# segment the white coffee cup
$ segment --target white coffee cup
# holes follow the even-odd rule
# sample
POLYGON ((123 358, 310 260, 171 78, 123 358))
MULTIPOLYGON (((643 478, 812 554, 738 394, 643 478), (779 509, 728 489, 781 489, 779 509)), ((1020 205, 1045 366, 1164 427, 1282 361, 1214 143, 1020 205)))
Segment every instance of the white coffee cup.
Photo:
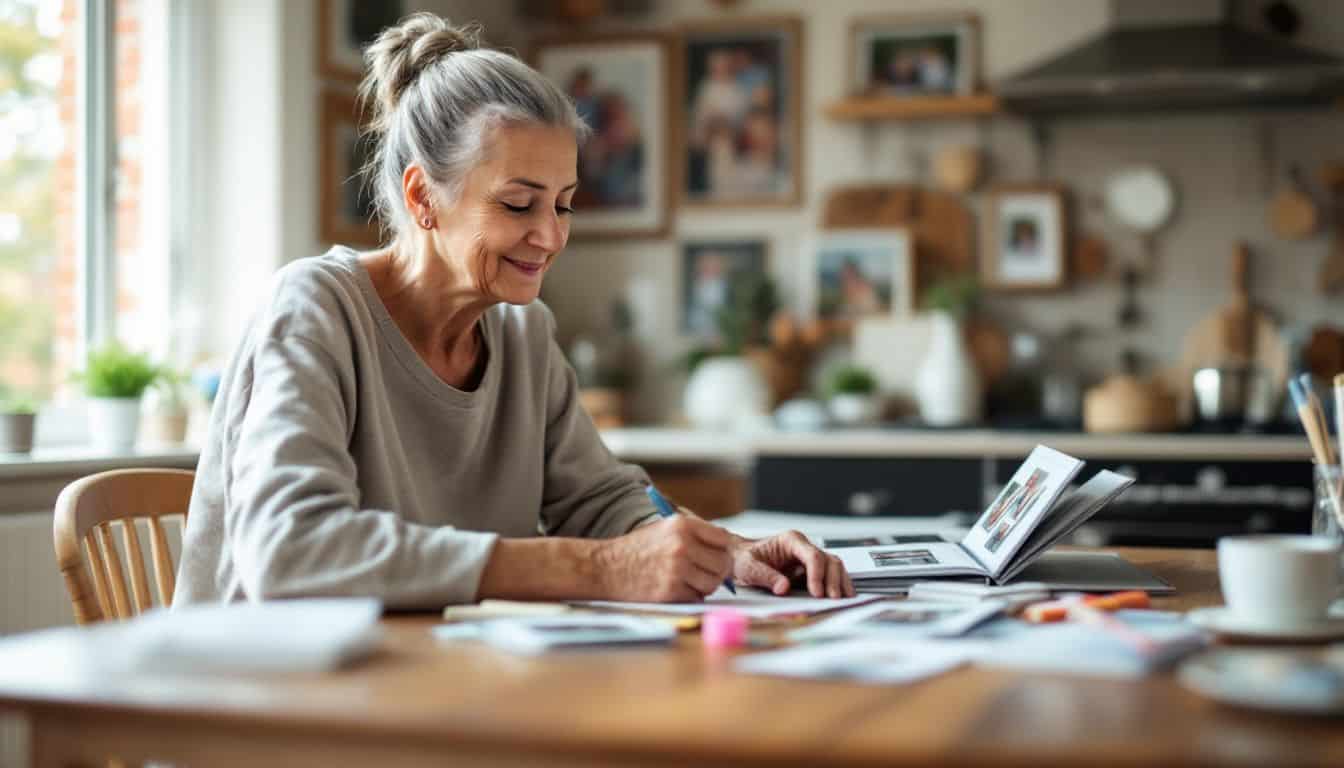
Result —
POLYGON ((1218 566, 1223 596, 1232 615, 1238 620, 1254 626, 1274 629, 1310 626, 1326 619, 1338 587, 1341 547, 1338 540, 1304 535, 1254 535, 1222 538, 1218 543, 1218 566))

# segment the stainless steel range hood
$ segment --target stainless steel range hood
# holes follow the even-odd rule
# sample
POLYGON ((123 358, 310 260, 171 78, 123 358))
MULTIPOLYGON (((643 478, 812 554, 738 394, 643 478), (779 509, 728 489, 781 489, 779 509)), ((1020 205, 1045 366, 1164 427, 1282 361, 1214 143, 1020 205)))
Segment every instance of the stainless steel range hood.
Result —
POLYGON ((1344 97, 1344 59, 1309 50, 1223 22, 1169 26, 1116 27, 1063 54, 1009 78, 997 85, 997 92, 1007 109, 1020 113, 1063 116, 1124 111, 1164 111, 1230 108, 1304 107, 1329 104, 1344 97))

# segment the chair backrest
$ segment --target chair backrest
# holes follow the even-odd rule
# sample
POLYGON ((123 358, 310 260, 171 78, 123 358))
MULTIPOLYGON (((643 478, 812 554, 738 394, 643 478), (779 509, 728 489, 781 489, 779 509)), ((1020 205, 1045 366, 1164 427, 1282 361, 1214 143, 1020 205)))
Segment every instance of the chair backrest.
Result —
POLYGON ((187 514, 195 472, 175 469, 128 469, 99 473, 76 480, 61 490, 54 510, 53 533, 57 563, 65 581, 78 625, 89 624, 110 619, 127 619, 152 608, 147 572, 135 520, 146 519, 160 606, 170 606, 175 585, 175 570, 160 517, 187 514), (119 520, 130 573, 129 587, 111 528, 119 520), (85 554, 90 568, 85 568, 85 554))

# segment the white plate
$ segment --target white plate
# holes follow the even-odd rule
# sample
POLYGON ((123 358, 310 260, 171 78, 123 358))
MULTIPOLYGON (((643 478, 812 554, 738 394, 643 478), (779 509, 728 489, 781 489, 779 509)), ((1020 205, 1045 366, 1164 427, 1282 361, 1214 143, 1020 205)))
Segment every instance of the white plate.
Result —
POLYGON ((1169 177, 1153 166, 1137 166, 1115 172, 1107 179, 1105 196, 1107 210, 1112 216, 1128 227, 1144 233, 1153 233, 1161 228, 1170 220, 1175 208, 1175 191, 1169 177))
POLYGON ((1228 649, 1202 654, 1182 664, 1178 672, 1178 680, 1186 687, 1221 702, 1261 709, 1318 715, 1344 713, 1344 665, 1325 663, 1322 659, 1288 652, 1263 649, 1228 649))
POLYGON ((1190 621, 1200 627, 1217 633, 1252 638, 1279 640, 1326 640, 1344 636, 1344 605, 1337 603, 1331 609, 1329 619, 1306 625, 1278 627, 1267 627, 1240 619, 1223 606, 1201 608, 1190 611, 1186 616, 1190 621))

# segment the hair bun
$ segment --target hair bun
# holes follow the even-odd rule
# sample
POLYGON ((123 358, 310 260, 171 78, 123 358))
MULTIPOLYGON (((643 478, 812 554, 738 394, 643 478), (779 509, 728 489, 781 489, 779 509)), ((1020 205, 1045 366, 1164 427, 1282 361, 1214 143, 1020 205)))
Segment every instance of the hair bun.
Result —
POLYGON ((405 18, 398 24, 383 30, 363 54, 368 71, 360 90, 365 106, 373 106, 371 129, 382 132, 405 91, 412 85, 423 71, 450 53, 481 48, 481 27, 475 23, 457 27, 444 18, 428 12, 418 12, 405 18))

